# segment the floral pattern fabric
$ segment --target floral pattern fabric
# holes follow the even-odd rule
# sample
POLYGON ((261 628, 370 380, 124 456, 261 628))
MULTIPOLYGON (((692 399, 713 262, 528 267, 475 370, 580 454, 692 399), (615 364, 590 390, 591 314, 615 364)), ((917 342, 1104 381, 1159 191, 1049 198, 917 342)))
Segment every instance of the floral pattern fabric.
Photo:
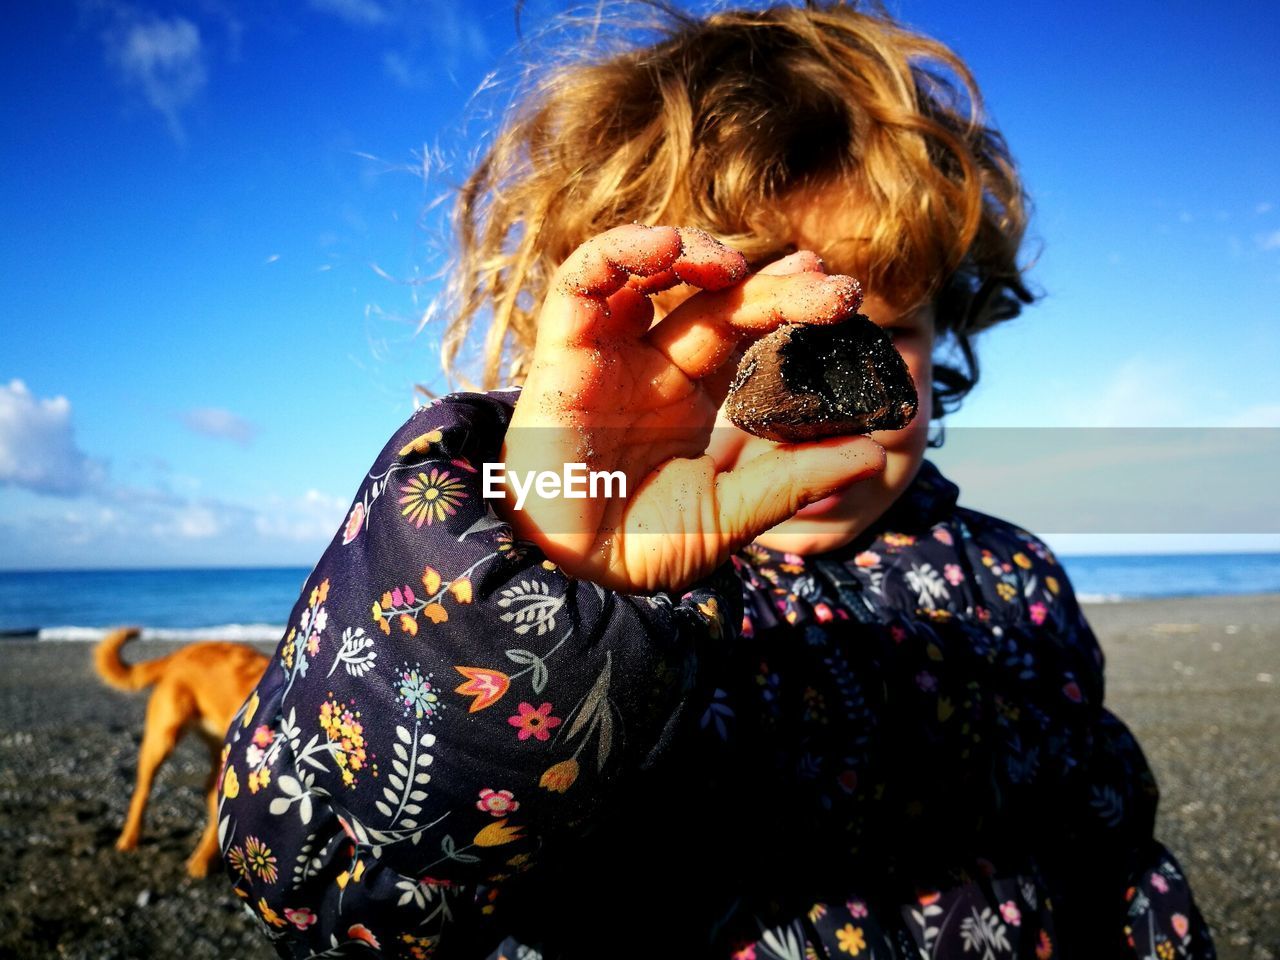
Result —
POLYGON ((283 957, 624 957, 803 958, 1213 957, 1213 946, 1176 860, 1151 837, 1158 791, 1131 733, 1103 707, 1102 656, 1061 568, 1041 541, 1009 524, 956 506, 956 489, 926 462, 912 486, 874 528, 838 552, 802 557, 751 546, 685 594, 623 595, 565 575, 495 515, 481 495, 480 465, 497 459, 516 393, 455 394, 415 413, 378 455, 342 527, 308 579, 275 658, 228 733, 218 805, 219 842, 237 891, 283 957))

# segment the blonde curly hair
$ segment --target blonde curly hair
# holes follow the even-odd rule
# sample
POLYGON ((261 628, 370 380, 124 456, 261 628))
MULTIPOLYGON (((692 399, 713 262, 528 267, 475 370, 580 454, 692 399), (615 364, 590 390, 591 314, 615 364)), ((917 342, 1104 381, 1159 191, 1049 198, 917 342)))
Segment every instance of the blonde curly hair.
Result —
POLYGON ((881 9, 863 10, 849 2, 814 2, 804 5, 718 12, 701 19, 663 6, 658 41, 642 47, 601 52, 600 46, 530 76, 524 93, 460 190, 452 219, 457 250, 449 277, 441 358, 446 375, 458 380, 460 355, 481 315, 490 314, 479 356, 480 387, 488 389, 523 378, 534 342, 539 307, 555 270, 579 244, 603 230, 628 222, 701 227, 761 265, 794 249, 782 199, 816 187, 855 196, 857 236, 835 236, 820 250, 830 271, 857 275, 866 289, 906 309, 931 301, 937 306, 938 329, 957 345, 961 365, 935 364, 936 416, 953 407, 978 380, 971 335, 1013 315, 1030 299, 1017 259, 1028 216, 1026 196, 1002 136, 984 122, 980 94, 966 65, 946 46, 901 26, 881 9))

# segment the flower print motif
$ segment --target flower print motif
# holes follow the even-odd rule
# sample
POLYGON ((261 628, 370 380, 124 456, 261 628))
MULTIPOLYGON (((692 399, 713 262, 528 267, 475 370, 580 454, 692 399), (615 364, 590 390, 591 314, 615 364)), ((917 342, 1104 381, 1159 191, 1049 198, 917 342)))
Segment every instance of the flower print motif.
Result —
POLYGON ((1042 929, 1039 935, 1038 942, 1035 949, 1037 960, 1049 960, 1054 954, 1054 949, 1052 941, 1047 931, 1042 929))
POLYGON ((744 557, 753 565, 760 566, 768 565, 771 561, 771 555, 767 549, 755 543, 751 543, 742 549, 741 554, 744 557))
POLYGON ((704 602, 696 604, 698 609, 705 619, 710 637, 718 640, 722 635, 722 619, 716 598, 711 598, 704 602))
POLYGON ((264 768, 263 769, 250 772, 248 779, 248 784, 251 794, 255 794, 269 785, 271 776, 271 770, 264 768))
POLYGON ((514 800, 514 794, 507 790, 494 790, 490 788, 485 788, 479 791, 479 799, 476 803, 477 808, 496 817, 502 817, 519 809, 520 803, 514 800))
POLYGON ((553 765, 544 772, 539 781, 540 786, 553 792, 565 793, 576 780, 580 771, 578 761, 572 758, 553 765))
POLYGON ((1033 623, 1038 626, 1043 624, 1047 615, 1047 607, 1042 603, 1037 602, 1030 605, 1029 610, 1030 617, 1033 623))
POLYGON ((223 795, 228 799, 235 799, 239 793, 239 784, 237 775, 234 766, 228 765, 223 776, 223 795))
POLYGON ((359 712, 339 705, 336 700, 328 700, 321 705, 319 723, 329 742, 337 747, 333 755, 345 786, 354 790, 357 782, 357 773, 363 769, 367 759, 366 744, 359 712))
POLYGON ((357 501, 353 507, 345 523, 344 527, 342 544, 347 545, 354 541, 359 535, 363 528, 366 516, 365 505, 363 501, 357 501))
POLYGON ((847 924, 842 928, 836 931, 837 945, 841 951, 852 956, 858 956, 866 947, 866 941, 861 927, 855 927, 851 924, 847 924))
POLYGON ((1168 884, 1163 877, 1158 873, 1152 872, 1150 879, 1152 887, 1162 894, 1167 894, 1169 890, 1168 884))
POLYGON ((233 871, 247 880, 249 876, 249 870, 244 851, 238 845, 231 848, 227 855, 228 864, 233 871))
POLYGON ((1051 575, 1045 577, 1045 584, 1052 595, 1058 595, 1060 591, 1060 584, 1057 578, 1051 575))
POLYGON ((524 741, 532 737, 544 742, 550 738, 550 730, 562 722, 560 718, 551 715, 552 704, 545 702, 535 709, 530 703, 522 702, 518 706, 518 713, 508 718, 508 723, 518 729, 518 739, 524 741))
POLYGON ((817 903, 812 906, 808 912, 808 917, 811 922, 815 924, 827 914, 828 910, 827 906, 821 903, 817 903))
POLYGON ((455 666, 454 669, 467 679, 457 687, 453 692, 476 697, 467 709, 470 714, 486 708, 498 701, 507 691, 510 685, 510 676, 502 672, 476 667, 455 666))
POLYGON ((805 570, 803 557, 794 553, 784 553, 783 560, 779 565, 779 569, 786 573, 795 574, 801 573, 805 570))
POLYGON ((754 945, 748 945, 748 946, 736 952, 732 956, 732 960, 757 960, 756 950, 754 945))
POLYGON ((949 530, 942 526, 938 526, 932 532, 933 538, 944 545, 950 546, 954 545, 954 540, 949 530))
POLYGON ((946 581, 953 586, 958 586, 964 581, 964 574, 960 566, 956 564, 945 564, 943 574, 946 581))
POLYGON ((860 900, 851 900, 846 905, 847 911, 856 919, 860 919, 868 917, 869 913, 868 908, 864 902, 860 900))
POLYGON ((893 532, 889 532, 884 534, 882 538, 885 544, 891 547, 906 547, 915 544, 916 540, 915 536, 893 532))
POLYGON ((507 819, 503 818, 484 827, 476 834, 473 840, 474 845, 484 847, 503 845, 521 839, 520 826, 507 826, 507 819))
POLYGON ((364 924, 356 924, 349 927, 347 931, 348 938, 366 943, 375 950, 380 950, 380 943, 371 931, 364 924))
POLYGON ((1011 900, 1005 902, 1000 905, 1000 913, 1005 922, 1016 927, 1021 925, 1021 914, 1019 909, 1015 902, 1011 900))
POLYGON ((1007 602, 1011 601, 1015 597, 1017 592, 1013 585, 1002 581, 996 585, 996 589, 997 593, 1001 599, 1007 602))
POLYGON ((925 692, 934 692, 937 688, 937 680, 936 676, 928 671, 920 671, 915 678, 918 688, 925 692))
POLYGON ((1189 931, 1189 922, 1187 917, 1180 913, 1174 913, 1171 919, 1171 923, 1175 933, 1180 938, 1185 938, 1189 931))
POLYGON ((281 927, 285 926, 287 922, 278 915, 267 903, 266 898, 260 898, 258 906, 261 917, 266 923, 277 927, 281 927))
POLYGON ((420 665, 410 669, 406 663, 401 671, 396 700, 403 708, 405 718, 412 713, 418 721, 426 718, 430 722, 443 707, 431 682, 431 674, 422 675, 420 665))
POLYGON ((1156 955, 1159 960, 1173 960, 1176 954, 1174 946, 1168 939, 1159 941, 1156 947, 1156 955))
POLYGON ((1016 552, 1012 558, 1015 564, 1022 569, 1031 569, 1032 565, 1032 561, 1022 552, 1016 552))
POLYGON ((269 884, 274 884, 277 878, 276 859, 269 848, 257 836, 248 836, 245 841, 244 855, 245 861, 252 872, 269 884))
POLYGON ((854 556, 854 562, 857 567, 864 568, 874 567, 880 564, 881 560, 881 556, 873 551, 863 551, 854 556))
POLYGON ((447 516, 454 516, 457 512, 457 507, 468 495, 462 482, 447 471, 433 467, 429 473, 421 473, 399 489, 404 494, 399 501, 402 506, 402 515, 419 528, 425 523, 429 526, 434 522, 443 522, 447 516))
POLYGON ((275 736, 274 732, 269 726, 262 724, 255 728, 252 740, 253 744, 263 749, 269 747, 273 741, 275 736))
POLYGON ((318 918, 311 910, 305 908, 293 909, 286 908, 284 912, 286 919, 294 925, 298 930, 304 930, 317 922, 318 918))
POLYGON ((428 453, 432 444, 441 442, 443 435, 439 429, 434 429, 418 436, 401 448, 398 453, 398 457, 405 457, 412 453, 424 454, 428 453))

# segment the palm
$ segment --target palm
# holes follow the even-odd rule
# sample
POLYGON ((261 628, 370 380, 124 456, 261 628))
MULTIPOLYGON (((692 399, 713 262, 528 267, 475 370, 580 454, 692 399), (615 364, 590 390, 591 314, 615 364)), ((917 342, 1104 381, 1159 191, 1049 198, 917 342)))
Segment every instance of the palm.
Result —
POLYGON ((626 476, 626 497, 588 499, 530 498, 523 511, 507 511, 520 536, 534 541, 569 573, 620 589, 643 590, 681 587, 709 573, 731 552, 818 495, 877 468, 883 453, 869 441, 847 440, 782 447, 732 471, 720 472, 705 451, 741 341, 787 322, 832 322, 856 309, 855 282, 810 270, 785 276, 758 274, 748 279, 744 258, 696 232, 633 226, 610 231, 581 246, 561 269, 543 307, 533 362, 503 447, 507 470, 560 472, 564 464, 583 463, 592 471, 619 471, 626 476), (703 289, 655 325, 649 294, 684 281, 703 289))

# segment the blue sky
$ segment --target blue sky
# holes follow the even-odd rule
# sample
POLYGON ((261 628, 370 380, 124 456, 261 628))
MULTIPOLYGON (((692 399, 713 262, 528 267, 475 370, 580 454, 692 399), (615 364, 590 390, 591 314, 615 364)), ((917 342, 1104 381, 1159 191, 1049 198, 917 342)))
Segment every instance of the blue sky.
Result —
MULTIPOLYGON (((373 455, 412 408, 415 381, 441 386, 432 332, 414 334, 448 243, 430 206, 460 180, 500 98, 467 102, 491 70, 510 78, 515 28, 510 5, 397 0, 232 3, 222 0, 20 2, 0 43, 0 278, 0 568, 311 564, 332 532, 373 455)), ((1247 3, 1023 4, 900 0, 892 8, 908 22, 948 42, 971 63, 1036 200, 1033 280, 1045 301, 982 343, 983 383, 954 421, 955 427, 1280 427, 1280 110, 1279 21, 1247 3)), ((1076 546, 1276 546, 1274 498, 1209 530, 1269 530, 1269 538, 1214 537, 1189 523, 1182 538, 1069 541, 1076 546)), ((965 484, 965 449, 952 443, 937 458, 969 488, 975 505, 1003 513, 998 492, 965 484)), ((528 4, 525 27, 537 29, 556 4, 528 4)))

